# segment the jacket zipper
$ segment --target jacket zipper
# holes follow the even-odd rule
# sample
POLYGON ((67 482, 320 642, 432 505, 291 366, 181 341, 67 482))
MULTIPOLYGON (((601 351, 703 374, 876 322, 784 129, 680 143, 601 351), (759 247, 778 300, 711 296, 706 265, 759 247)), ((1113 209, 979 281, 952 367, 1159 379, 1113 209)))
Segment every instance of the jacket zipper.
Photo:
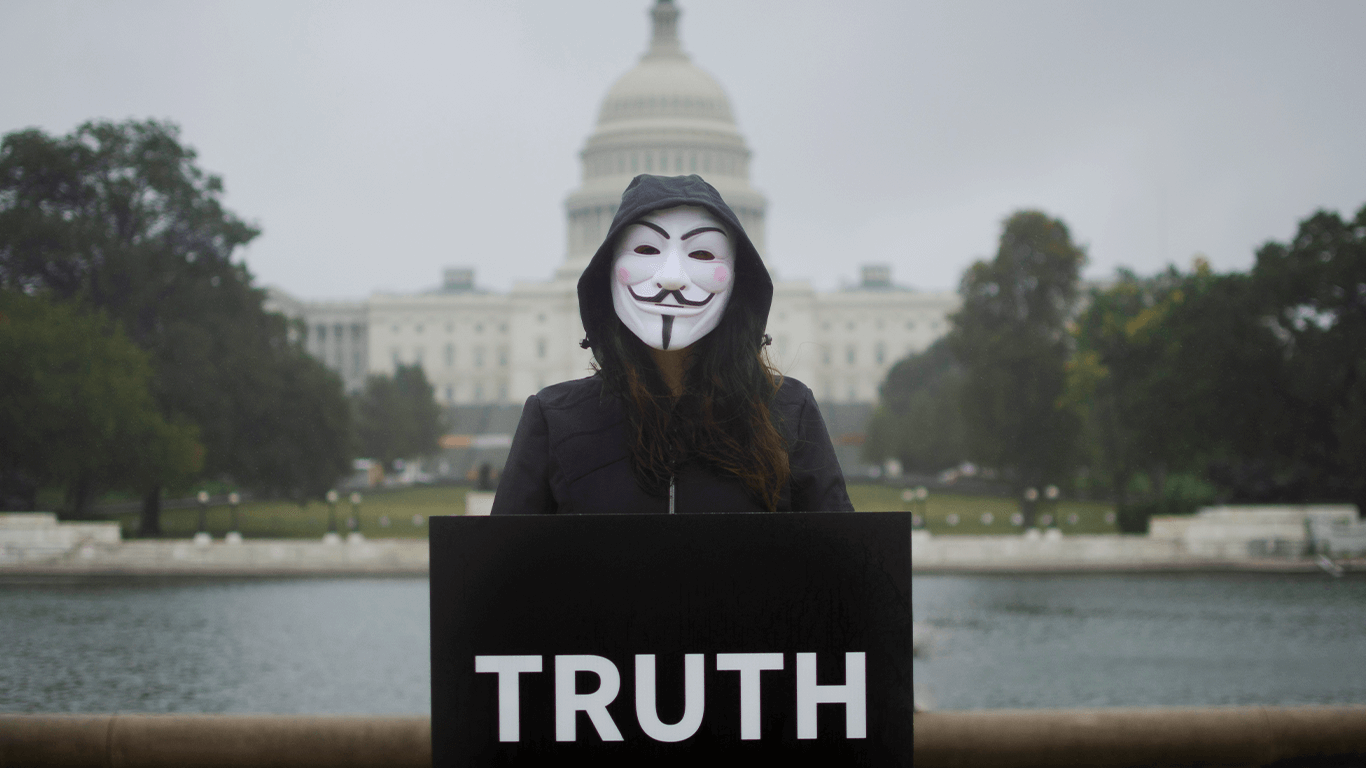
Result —
POLYGON ((669 514, 675 514, 675 479, 671 475, 669 489, 669 506, 668 510, 669 514))

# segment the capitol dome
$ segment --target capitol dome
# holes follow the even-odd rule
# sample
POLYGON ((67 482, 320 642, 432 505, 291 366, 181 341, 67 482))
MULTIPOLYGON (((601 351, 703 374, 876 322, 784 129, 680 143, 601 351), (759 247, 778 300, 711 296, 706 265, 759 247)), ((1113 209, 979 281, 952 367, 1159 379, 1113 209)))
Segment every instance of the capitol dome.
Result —
POLYGON ((639 173, 670 175, 698 174, 715 186, 735 212, 759 251, 764 257, 764 217, 767 200, 749 185, 749 151, 735 123, 729 100, 717 80, 694 64, 681 47, 677 31, 679 11, 671 0, 658 0, 651 11, 653 32, 650 46, 637 65, 617 80, 603 100, 595 129, 582 150, 582 184, 567 198, 568 230, 567 259, 558 276, 576 279, 604 238, 626 185, 639 173))

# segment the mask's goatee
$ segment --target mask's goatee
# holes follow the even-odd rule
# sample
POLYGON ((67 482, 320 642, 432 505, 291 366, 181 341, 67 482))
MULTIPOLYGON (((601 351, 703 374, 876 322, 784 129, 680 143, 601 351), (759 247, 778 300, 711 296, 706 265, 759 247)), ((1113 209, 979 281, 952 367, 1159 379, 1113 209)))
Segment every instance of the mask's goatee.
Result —
POLYGON ((670 346, 672 327, 675 317, 671 315, 662 315, 662 350, 668 350, 670 346))

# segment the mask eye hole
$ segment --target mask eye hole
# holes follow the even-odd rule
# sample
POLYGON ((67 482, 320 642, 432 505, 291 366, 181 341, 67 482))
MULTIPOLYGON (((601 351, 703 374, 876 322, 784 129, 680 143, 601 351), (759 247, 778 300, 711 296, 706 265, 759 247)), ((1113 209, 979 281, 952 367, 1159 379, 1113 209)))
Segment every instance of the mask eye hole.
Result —
POLYGON ((661 252, 656 248, 652 246, 643 244, 637 246, 634 250, 635 253, 645 255, 657 255, 661 252))
POLYGON ((703 250, 690 252, 689 256, 694 259, 702 261, 709 261, 714 259, 715 257, 711 252, 703 250))

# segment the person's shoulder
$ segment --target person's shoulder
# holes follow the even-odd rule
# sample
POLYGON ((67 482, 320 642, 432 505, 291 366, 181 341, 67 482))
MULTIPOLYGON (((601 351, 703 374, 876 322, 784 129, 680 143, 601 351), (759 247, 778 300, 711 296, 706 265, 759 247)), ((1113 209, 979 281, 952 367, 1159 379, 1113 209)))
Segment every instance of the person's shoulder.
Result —
POLYGON ((540 404, 543 410, 560 410, 574 408, 587 401, 597 400, 601 398, 603 382, 599 376, 593 376, 561 382, 543 388, 533 396, 540 404))
POLYGON ((809 387, 800 381, 789 376, 783 376, 780 381, 778 391, 775 397, 775 402, 780 406, 800 407, 814 400, 814 395, 809 387))
POLYGON ((771 412, 777 422, 790 438, 794 438, 800 430, 799 424, 809 417, 811 409, 816 408, 814 396, 811 390, 802 382, 794 378, 784 376, 780 379, 779 388, 770 407, 771 412))

